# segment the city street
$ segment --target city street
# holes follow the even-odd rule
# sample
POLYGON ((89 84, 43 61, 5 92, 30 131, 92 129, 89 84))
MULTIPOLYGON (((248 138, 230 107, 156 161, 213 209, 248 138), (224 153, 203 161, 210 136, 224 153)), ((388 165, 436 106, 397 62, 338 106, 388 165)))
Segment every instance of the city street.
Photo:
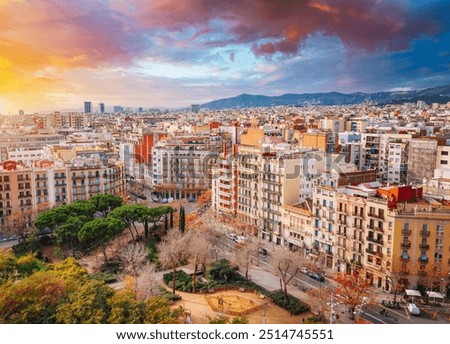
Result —
MULTIPOLYGON (((356 315, 372 323, 379 324, 449 324, 443 317, 433 319, 427 314, 432 314, 431 310, 418 316, 411 316, 406 308, 406 304, 401 304, 401 309, 392 309, 381 306, 381 300, 389 301, 393 301, 393 295, 380 290, 374 289, 373 302, 369 305, 364 305, 356 310, 356 315), (383 309, 387 312, 387 316, 380 313, 383 309)), ((312 278, 305 274, 300 273, 288 287, 288 292, 292 295, 309 304, 314 310, 314 306, 319 300, 314 296, 314 292, 326 287, 335 289, 337 283, 326 276, 325 282, 320 282, 312 278)), ((249 270, 249 276, 252 281, 270 291, 274 291, 280 289, 280 285, 279 278, 270 271, 270 256, 254 255, 254 261, 249 270)), ((333 295, 333 307, 335 314, 339 315, 338 323, 353 323, 340 295, 333 295)), ((217 258, 232 260, 236 243, 227 237, 226 241, 222 243, 222 249, 218 254, 217 258)), ((328 276, 332 274, 331 270, 324 269, 328 276)), ((397 295, 397 300, 401 300, 401 295, 397 295)), ((225 225, 220 227, 224 230, 227 230, 225 225)), ((450 311, 448 307, 445 310, 450 311)))

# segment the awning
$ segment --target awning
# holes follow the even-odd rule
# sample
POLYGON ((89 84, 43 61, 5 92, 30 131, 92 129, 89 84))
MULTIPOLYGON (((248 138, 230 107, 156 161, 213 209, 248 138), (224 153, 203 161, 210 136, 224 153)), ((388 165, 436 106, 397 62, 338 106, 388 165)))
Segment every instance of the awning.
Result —
POLYGON ((420 292, 417 290, 406 289, 405 292, 407 296, 420 297, 422 296, 420 292))
POLYGON ((440 299, 444 299, 444 295, 438 292, 432 291, 427 291, 427 294, 429 298, 434 298, 434 299, 438 298, 440 299))

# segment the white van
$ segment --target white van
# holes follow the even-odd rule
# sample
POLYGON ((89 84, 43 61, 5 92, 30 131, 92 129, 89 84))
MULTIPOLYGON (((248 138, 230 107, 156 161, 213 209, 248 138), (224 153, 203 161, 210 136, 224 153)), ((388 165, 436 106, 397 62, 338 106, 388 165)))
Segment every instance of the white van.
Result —
POLYGON ((408 311, 409 311, 411 315, 420 315, 420 309, 415 305, 417 304, 412 303, 408 303, 407 305, 408 311))

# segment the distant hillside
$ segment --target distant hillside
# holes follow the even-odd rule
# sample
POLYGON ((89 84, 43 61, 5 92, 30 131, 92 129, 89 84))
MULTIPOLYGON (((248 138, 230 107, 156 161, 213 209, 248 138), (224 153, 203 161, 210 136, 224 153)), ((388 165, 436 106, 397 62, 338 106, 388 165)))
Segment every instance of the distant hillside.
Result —
POLYGON ((420 90, 395 92, 357 93, 345 94, 336 92, 304 94, 287 94, 280 96, 270 96, 243 94, 235 97, 221 99, 212 101, 201 105, 202 108, 213 109, 239 108, 256 107, 263 107, 285 105, 297 106, 314 105, 351 105, 369 101, 379 104, 394 104, 408 102, 415 102, 418 100, 422 100, 428 103, 435 102, 442 103, 446 103, 450 101, 450 85, 448 85, 420 90))

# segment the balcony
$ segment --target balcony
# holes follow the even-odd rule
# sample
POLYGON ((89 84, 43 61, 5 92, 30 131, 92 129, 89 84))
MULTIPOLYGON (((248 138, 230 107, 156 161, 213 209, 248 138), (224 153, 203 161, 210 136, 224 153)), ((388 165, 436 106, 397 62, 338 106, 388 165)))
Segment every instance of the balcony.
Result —
POLYGON ((411 242, 402 242, 401 244, 401 248, 404 249, 409 249, 411 246, 411 242))
POLYGON ((428 231, 420 231, 420 236, 424 237, 428 237, 430 236, 430 232, 428 231))
POLYGON ((375 231, 382 233, 384 233, 384 231, 383 227, 375 227, 375 231))
POLYGON ((347 237, 347 233, 338 231, 336 234, 341 237, 347 238, 345 237, 347 237))
POLYGON ((421 244, 420 243, 419 248, 423 250, 428 250, 429 248, 429 244, 421 244))
POLYGON ((384 220, 384 214, 382 213, 370 212, 367 214, 371 217, 376 218, 382 220, 384 220))
POLYGON ((408 229, 402 229, 401 234, 406 235, 411 235, 411 231, 408 229))
POLYGON ((382 258, 380 257, 384 257, 383 256, 382 252, 378 251, 375 251, 368 248, 365 249, 366 253, 382 258))
POLYGON ((363 239, 360 237, 353 237, 352 239, 355 241, 359 242, 364 243, 363 239))
POLYGON ((381 245, 383 245, 383 241, 382 239, 378 239, 373 237, 367 236, 366 239, 367 240, 374 243, 381 245))

